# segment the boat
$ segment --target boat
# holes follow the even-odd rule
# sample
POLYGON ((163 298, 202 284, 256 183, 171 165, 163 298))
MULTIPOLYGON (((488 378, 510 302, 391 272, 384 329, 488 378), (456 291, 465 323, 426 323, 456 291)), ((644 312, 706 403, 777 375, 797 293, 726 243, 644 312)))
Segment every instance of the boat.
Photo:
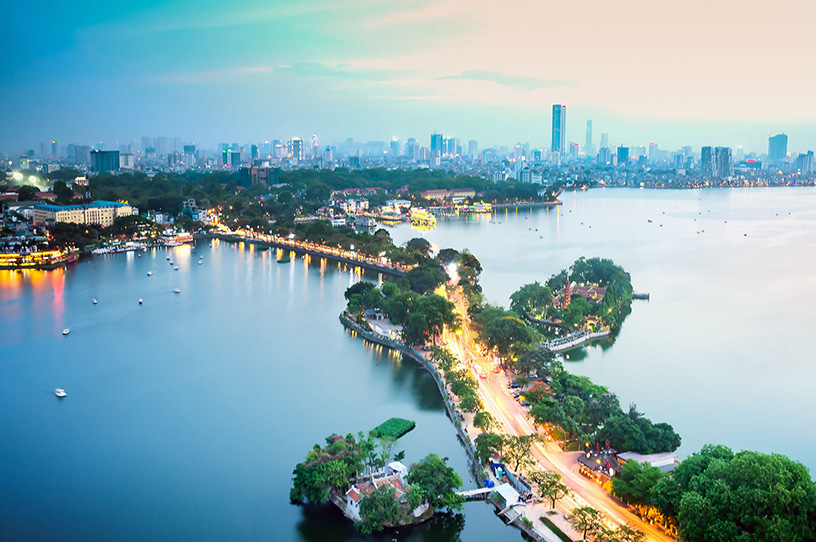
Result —
POLYGON ((137 255, 140 259, 142 257, 141 254, 137 254, 137 255))
POLYGON ((414 208, 416 209, 412 209, 410 216, 410 221, 413 226, 419 226, 436 227, 436 218, 430 213, 423 209, 419 208, 414 208))
POLYGON ((202 255, 200 255, 200 260, 203 260, 204 256, 202 255))
POLYGON ((284 254, 281 258, 277 260, 277 263, 282 264, 286 263, 290 263, 290 257, 288 253, 286 254, 284 254))
POLYGON ((95 306, 98 302, 96 298, 95 297, 92 301, 92 302, 95 306))
POLYGON ((166 260, 168 260, 169 262, 170 259, 169 255, 168 257, 167 255, 166 260))
POLYGON ((259 246, 258 248, 257 246, 257 251, 262 251, 260 252, 267 251, 269 248, 269 246, 259 246))
POLYGON ((148 271, 147 274, 147 276, 152 276, 152 272, 150 271, 148 271))
POLYGON ((143 302, 142 298, 141 299, 140 297, 138 302, 141 306, 143 303, 143 302))
POLYGON ((175 294, 176 293, 181 293, 181 289, 176 288, 176 289, 173 290, 175 294))
POLYGON ((178 266, 174 266, 174 267, 173 269, 177 271, 178 269, 179 271, 179 267, 178 266))
POLYGON ((62 330, 62 335, 67 336, 70 332, 71 331, 67 328, 66 328, 62 330))
POLYGON ((63 398, 67 396, 67 394, 64 389, 60 388, 55 388, 55 395, 60 398, 63 398))
POLYGON ((204 262, 200 261, 199 260, 198 265, 202 265, 202 263, 204 262))

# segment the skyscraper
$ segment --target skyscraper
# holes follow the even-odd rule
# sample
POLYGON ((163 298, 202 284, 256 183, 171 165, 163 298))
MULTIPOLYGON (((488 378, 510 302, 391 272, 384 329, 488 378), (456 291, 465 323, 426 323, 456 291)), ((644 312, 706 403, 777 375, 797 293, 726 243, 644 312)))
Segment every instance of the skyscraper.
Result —
POLYGON ((658 158, 658 144, 653 142, 649 142, 648 157, 649 162, 653 164, 657 162, 658 158))
POLYGON ((619 146, 617 150, 617 164, 624 167, 628 166, 629 156, 629 147, 619 146))
POLYGON ((92 170, 98 172, 110 172, 119 170, 120 164, 119 155, 120 155, 119 151, 103 151, 95 150, 90 152, 92 170))
POLYGON ((592 141, 593 137, 592 130, 593 121, 591 120, 587 120, 586 129, 586 138, 584 147, 584 151, 587 156, 594 155, 594 150, 592 141))
POLYGON ((712 147, 706 146, 701 148, 700 173, 703 178, 709 178, 713 176, 714 172, 714 158, 712 152, 712 147))
POLYGON ((787 156, 787 150, 788 136, 784 134, 779 134, 769 138, 769 149, 768 154, 770 163, 778 163, 783 161, 787 156))
POLYGON ((609 134, 607 133, 602 133, 601 136, 600 142, 600 146, 601 148, 605 147, 609 148, 609 134))
POLYGON ((431 134, 431 142, 430 149, 432 154, 437 153, 441 156, 443 149, 443 138, 442 134, 436 133, 431 134))
POLYGON ((566 145, 566 106, 559 104, 554 104, 552 110, 552 137, 551 152, 559 152, 559 156, 563 156, 566 145))
POLYGON ((390 147, 391 155, 395 157, 399 156, 400 152, 400 143, 398 138, 393 136, 390 145, 390 147))
POLYGON ((476 157, 478 153, 478 142, 475 140, 470 140, 468 143, 468 156, 472 157, 476 157))
POLYGON ((722 178, 733 177, 733 164, 732 149, 729 147, 716 147, 715 152, 715 176, 722 178))
POLYGON ((414 161, 418 159, 419 152, 419 148, 417 142, 415 138, 407 138, 404 149, 404 154, 409 160, 414 161))
POLYGON ((58 144, 56 140, 51 140, 51 153, 50 158, 56 159, 59 155, 58 154, 58 144))
POLYGON ((292 158, 298 161, 298 162, 302 161, 304 156, 303 151, 303 140, 298 137, 293 137, 290 143, 291 147, 291 152, 292 158))

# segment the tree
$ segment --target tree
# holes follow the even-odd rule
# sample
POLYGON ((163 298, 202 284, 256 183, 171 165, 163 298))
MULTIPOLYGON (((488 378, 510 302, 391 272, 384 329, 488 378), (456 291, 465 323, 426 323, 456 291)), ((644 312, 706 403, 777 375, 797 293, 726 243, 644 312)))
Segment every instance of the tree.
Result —
POLYGON ((476 275, 480 274, 482 272, 482 268, 481 264, 477 258, 465 250, 459 254, 458 259, 458 264, 462 267, 469 268, 473 270, 476 275))
POLYGON ((488 345, 497 349, 502 356, 507 356, 510 351, 512 346, 518 342, 527 343, 531 342, 532 338, 526 324, 517 318, 508 316, 509 317, 497 318, 490 322, 485 329, 485 333, 488 345))
POLYGON ((623 466, 620 475, 612 479, 612 492, 623 501, 629 504, 643 505, 648 506, 652 504, 651 499, 651 492, 653 487, 657 484, 661 477, 661 473, 659 468, 644 463, 640 463, 636 461, 627 461, 623 466))
POLYGON ((724 542, 728 540, 762 541, 769 540, 816 540, 816 483, 811 479, 807 467, 782 455, 747 451, 733 453, 728 447, 707 445, 684 461, 670 474, 660 479, 651 492, 653 503, 662 513, 676 516, 681 539, 691 542, 724 542))
POLYGON ((430 454, 421 461, 412 465, 409 470, 408 481, 412 486, 416 485, 423 490, 429 503, 434 509, 443 508, 461 509, 463 498, 457 495, 455 490, 462 485, 462 480, 453 468, 446 466, 447 458, 441 458, 435 454, 430 454))
POLYGON ((52 192, 56 195, 59 202, 64 204, 69 202, 73 197, 74 193, 72 189, 68 187, 64 180, 58 180, 53 183, 52 192))
POLYGON ((398 503, 395 488, 389 484, 382 484, 369 494, 363 498, 360 504, 360 511, 361 521, 356 524, 364 536, 384 529, 399 524, 404 512, 403 507, 398 503))
POLYGON ((541 497, 549 500, 551 504, 551 509, 554 510, 556 502, 559 499, 569 495, 571 492, 567 486, 561 482, 561 475, 550 471, 535 471, 528 473, 527 478, 537 485, 541 497))
POLYGON ((365 463, 365 453, 363 447, 355 441, 354 436, 350 434, 345 437, 334 435, 326 438, 326 446, 322 447, 316 444, 305 457, 305 461, 296 465, 294 472, 293 485, 290 491, 290 497, 293 501, 318 503, 322 504, 328 502, 331 489, 339 490, 346 487, 351 476, 360 471, 365 463))
POLYGON ((538 345, 529 349, 523 354, 519 358, 514 367, 517 371, 525 373, 535 372, 538 378, 551 378, 564 370, 562 364, 551 350, 545 346, 538 345))
POLYGON ((446 266, 454 262, 459 254, 457 250, 450 248, 446 248, 440 250, 436 257, 436 258, 442 265, 446 266))
POLYGON ((484 433, 490 430, 490 428, 497 425, 495 418, 489 412, 481 411, 476 413, 474 417, 473 424, 477 427, 484 433))
POLYGON ((439 347, 433 347, 431 354, 431 359, 437 362, 439 368, 445 372, 449 371, 453 366, 457 364, 458 360, 455 355, 450 352, 447 348, 439 347))
POLYGON ((422 294, 434 290, 447 280, 447 275, 444 269, 438 261, 428 259, 406 273, 406 277, 409 282, 412 291, 422 294))
POLYGON ((504 437, 503 452, 503 459, 513 465, 513 472, 519 472, 520 469, 532 463, 532 445, 539 437, 535 434, 518 436, 514 435, 507 435, 504 437))
POLYGON ((377 461, 377 466, 381 468, 388 464, 394 455, 394 450, 398 439, 391 437, 378 437, 377 440, 380 452, 377 461))
POLYGON ((30 185, 24 185, 19 187, 17 201, 30 201, 35 199, 38 191, 37 187, 30 185))
POLYGON ((501 455, 504 444, 504 439, 502 435, 485 432, 476 437, 475 442, 476 454, 482 464, 487 463, 491 456, 496 455, 501 455))
POLYGON ((570 524, 574 529, 582 534, 582 540, 587 540, 587 535, 600 531, 602 528, 602 514, 597 510, 588 506, 582 506, 574 509, 568 520, 570 524))
POLYGON ((552 303, 552 291, 548 287, 540 285, 537 281, 523 286, 510 296, 510 309, 520 315, 542 313, 547 306, 552 303))
POLYGON ((637 529, 629 525, 622 525, 610 535, 610 542, 642 542, 646 539, 644 533, 637 529))
POLYGON ((428 257, 430 253, 432 246, 430 242, 425 239, 421 238, 413 238, 406 243, 407 248, 420 254, 423 256, 428 257))

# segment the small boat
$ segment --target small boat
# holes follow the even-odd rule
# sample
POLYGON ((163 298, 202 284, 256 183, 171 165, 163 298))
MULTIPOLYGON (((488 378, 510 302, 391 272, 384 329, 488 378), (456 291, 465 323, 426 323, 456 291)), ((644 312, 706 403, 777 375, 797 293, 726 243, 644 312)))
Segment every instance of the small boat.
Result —
POLYGON ((179 271, 179 267, 178 266, 174 266, 174 267, 173 269, 177 271, 178 269, 179 271))
POLYGON ((53 391, 55 391, 55 395, 60 398, 63 398, 67 396, 67 394, 64 389, 60 388, 57 388, 53 391))
POLYGON ((147 276, 152 276, 152 272, 150 270, 148 273, 147 271, 147 276))
POLYGON ((202 255, 201 254, 200 259, 203 260, 204 256, 202 255))
POLYGON ((92 301, 92 302, 95 306, 98 302, 96 298, 95 297, 92 301))
POLYGON ((202 263, 204 262, 200 261, 199 260, 198 265, 202 265, 202 263))
POLYGON ((167 255, 166 260, 170 260, 170 257, 168 256, 167 255))
POLYGON ((173 290, 175 294, 176 293, 181 293, 181 289, 180 289, 177 288, 173 290))
POLYGON ((143 302, 142 298, 141 299, 140 297, 138 302, 141 306, 143 303, 143 302))
POLYGON ((62 330, 62 335, 67 336, 70 332, 71 331, 67 328, 66 328, 62 330))
POLYGON ((281 257, 281 258, 277 260, 277 263, 282 264, 286 263, 290 263, 290 256, 287 254, 286 254, 281 257))

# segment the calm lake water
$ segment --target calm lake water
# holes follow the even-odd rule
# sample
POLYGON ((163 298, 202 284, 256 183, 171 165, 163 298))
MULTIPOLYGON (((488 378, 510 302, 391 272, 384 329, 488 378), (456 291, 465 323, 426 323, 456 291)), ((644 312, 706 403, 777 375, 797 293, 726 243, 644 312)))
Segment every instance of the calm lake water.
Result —
MULTIPOLYGON (((567 369, 607 386, 619 395, 623 408, 633 401, 652 420, 670 422, 684 439, 678 453, 683 457, 707 443, 723 443, 733 448, 783 453, 803 463, 816 473, 816 398, 814 394, 816 338, 813 328, 816 275, 816 191, 812 188, 753 188, 724 190, 666 191, 628 189, 603 189, 562 194, 563 207, 501 210, 492 219, 486 216, 444 220, 424 237, 440 247, 469 248, 484 265, 482 284, 488 301, 508 307, 510 294, 526 282, 544 281, 582 256, 611 258, 630 272, 635 291, 651 293, 651 301, 636 301, 615 341, 569 353, 567 369)), ((406 225, 391 230, 394 240, 403 242, 419 233, 406 225)))
MULTIPOLYGON (((0 273, 0 540, 36 540, 57 537, 67 540, 230 540, 341 541, 359 538, 336 510, 295 507, 287 501, 293 467, 311 447, 330 434, 369 430, 392 415, 417 420, 417 428, 400 440, 410 462, 432 451, 446 457, 472 488, 465 457, 431 377, 413 365, 350 336, 338 322, 344 291, 357 277, 334 264, 275 263, 275 252, 216 242, 153 252, 105 256, 56 272, 0 273), (53 388, 64 387, 69 397, 58 401, 53 388), (181 267, 174 272, 165 256, 181 267)), ((527 282, 545 280, 580 256, 610 257, 630 272, 636 290, 651 293, 651 302, 637 302, 614 343, 571 352, 568 369, 606 385, 654 420, 671 422, 683 437, 682 456, 709 442, 784 453, 815 469, 813 425, 816 336, 812 333, 816 248, 816 189, 653 191, 617 189, 564 194, 562 208, 503 211, 494 217, 447 220, 424 236, 441 247, 468 248, 484 263, 483 285, 489 301, 508 306, 508 295, 527 282)), ((485 503, 470 503, 462 515, 446 516, 401 536, 400 540, 521 540, 517 531, 504 526, 485 503)), ((389 231, 401 243, 419 233, 404 224, 389 231)))
MULTIPOLYGON (((416 420, 417 428, 399 441, 410 462, 432 452, 446 457, 471 488, 466 459, 432 379, 426 372, 345 332, 337 317, 344 305, 343 292, 358 277, 334 264, 276 263, 275 252, 218 242, 149 252, 138 258, 134 253, 96 257, 64 270, 0 274, 0 540, 225 540, 342 541, 359 539, 350 523, 332 507, 318 509, 293 506, 288 499, 292 469, 313 445, 332 433, 367 431, 393 415, 416 420), (64 387, 69 396, 61 400, 54 396, 55 387, 64 387), (181 268, 174 272, 166 255, 181 268)), ((521 539, 518 531, 504 526, 487 504, 470 503, 463 514, 444 516, 399 537, 410 541, 521 539)))

